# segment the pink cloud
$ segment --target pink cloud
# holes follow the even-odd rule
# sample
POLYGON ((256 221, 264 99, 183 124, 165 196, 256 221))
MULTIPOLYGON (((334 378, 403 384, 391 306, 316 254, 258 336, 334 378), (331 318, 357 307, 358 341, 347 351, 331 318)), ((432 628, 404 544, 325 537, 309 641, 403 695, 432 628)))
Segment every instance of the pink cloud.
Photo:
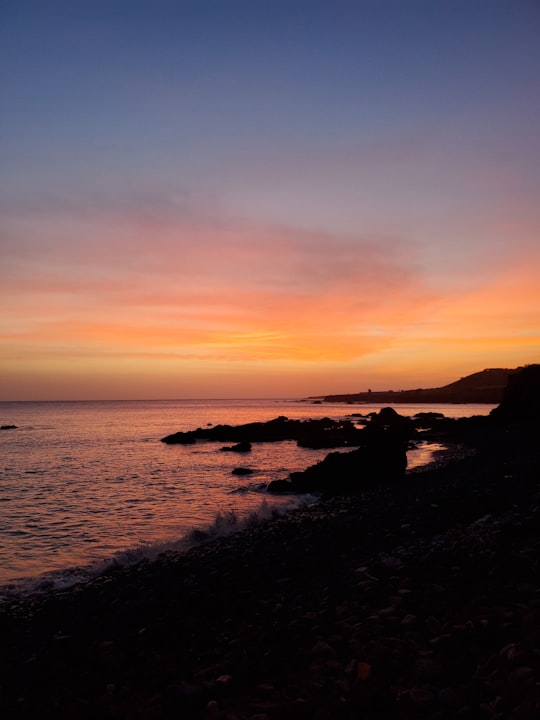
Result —
POLYGON ((175 348, 178 354, 214 355, 219 358, 266 357, 353 358, 375 350, 383 335, 368 332, 371 325, 393 327, 431 296, 410 260, 414 248, 393 238, 354 238, 237 223, 137 218, 100 217, 84 224, 71 217, 13 224, 12 238, 22 242, 10 246, 10 269, 4 285, 11 321, 3 340, 26 343, 48 341, 49 345, 82 344, 101 351, 109 346, 126 353, 175 348))

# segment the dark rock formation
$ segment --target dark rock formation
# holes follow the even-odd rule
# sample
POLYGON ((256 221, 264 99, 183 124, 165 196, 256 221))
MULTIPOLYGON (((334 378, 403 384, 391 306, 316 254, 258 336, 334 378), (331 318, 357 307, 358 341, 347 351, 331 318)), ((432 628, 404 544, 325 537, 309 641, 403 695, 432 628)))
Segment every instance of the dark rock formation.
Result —
POLYGON ((508 383, 501 404, 490 413, 490 417, 497 422, 513 423, 526 422, 540 422, 540 364, 528 366, 509 378, 508 383))
POLYGON ((232 475, 237 475, 244 476, 253 474, 255 472, 253 469, 242 467, 237 467, 232 470, 232 475))
POLYGON ((250 442, 244 441, 232 446, 227 446, 220 449, 224 451, 243 453, 252 451, 252 446, 250 442))
POLYGON ((373 428, 384 428, 392 431, 393 435, 398 435, 403 438, 412 438, 415 434, 415 429, 413 421, 409 418, 401 415, 391 407, 386 407, 381 409, 378 413, 371 414, 371 421, 365 430, 369 433, 373 428))
POLYGON ((236 426, 220 425, 183 432, 178 432, 162 438, 162 442, 169 444, 189 444, 201 440, 220 441, 241 443, 260 442, 275 442, 287 440, 296 440, 302 447, 332 447, 353 446, 361 444, 361 431, 356 428, 352 422, 348 421, 339 422, 328 418, 305 420, 290 420, 283 415, 267 422, 257 422, 236 426))
POLYGON ((15 425, 2 425, 1 427, 0 425, 0 430, 4 430, 17 429, 17 426, 15 425))
POLYGON ((291 473, 288 480, 278 480, 269 484, 267 491, 271 493, 298 493, 321 492, 327 496, 340 495, 354 495, 373 485, 396 482, 404 476, 407 464, 407 444, 400 433, 380 427, 373 427, 366 433, 363 446, 349 452, 337 452, 329 453, 324 460, 300 472, 291 473))
POLYGON ((314 449, 345 447, 353 447, 361 445, 363 441, 362 430, 356 427, 352 421, 347 420, 338 422, 324 418, 322 422, 312 421, 302 423, 301 429, 302 431, 297 438, 297 443, 299 447, 314 449))

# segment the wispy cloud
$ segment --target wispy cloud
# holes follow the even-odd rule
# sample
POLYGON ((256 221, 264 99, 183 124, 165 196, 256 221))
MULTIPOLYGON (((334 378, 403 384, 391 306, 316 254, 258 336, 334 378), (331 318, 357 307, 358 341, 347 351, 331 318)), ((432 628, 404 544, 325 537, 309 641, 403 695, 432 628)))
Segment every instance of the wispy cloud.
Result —
POLYGON ((394 327, 431 297, 413 262, 415 247, 397 238, 358 238, 228 221, 194 221, 192 217, 161 220, 149 216, 80 218, 69 215, 51 219, 38 216, 12 225, 3 282, 7 314, 3 340, 28 343, 48 340, 48 347, 85 344, 91 353, 113 348, 118 352, 132 353, 165 350, 182 355, 238 359, 267 358, 349 359, 373 352, 394 327))

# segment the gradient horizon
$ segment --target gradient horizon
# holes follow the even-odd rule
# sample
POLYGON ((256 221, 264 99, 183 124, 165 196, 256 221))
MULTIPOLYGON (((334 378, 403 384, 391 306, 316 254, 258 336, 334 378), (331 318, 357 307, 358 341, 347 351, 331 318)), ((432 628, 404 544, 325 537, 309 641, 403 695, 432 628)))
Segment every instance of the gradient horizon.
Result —
POLYGON ((532 0, 380 1, 355 2, 164 0, 63 1, 8 0, 0 6, 0 81, 3 111, 0 117, 0 400, 297 397, 365 391, 441 386, 488 367, 513 368, 540 361, 540 132, 540 6, 532 0))

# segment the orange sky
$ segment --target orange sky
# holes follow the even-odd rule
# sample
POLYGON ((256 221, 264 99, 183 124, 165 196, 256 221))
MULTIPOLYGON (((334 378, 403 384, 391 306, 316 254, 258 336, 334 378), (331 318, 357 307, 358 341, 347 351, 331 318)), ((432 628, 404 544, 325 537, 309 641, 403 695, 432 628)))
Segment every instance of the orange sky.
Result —
POLYGON ((452 3, 310 3, 300 0, 284 3, 135 3, 126 14, 103 0, 81 5, 23 0, 0 9, 1 136, 0 189, 0 399, 123 399, 213 397, 299 397, 329 393, 439 386, 488 367, 514 367, 540 361, 540 133, 540 9, 533 3, 456 2, 452 3))
POLYGON ((403 239, 343 237, 229 221, 219 223, 156 221, 117 217, 36 217, 32 228, 27 217, 12 221, 13 242, 5 254, 11 269, 4 282, 2 336, 3 399, 208 397, 306 395, 333 392, 440 385, 489 366, 513 367, 539 359, 540 292, 536 274, 540 253, 502 257, 482 273, 465 274, 434 287, 422 265, 420 247, 403 239), (25 255, 24 236, 39 232, 45 252, 25 255), (83 231, 86 242, 70 243, 70 236, 83 231))

